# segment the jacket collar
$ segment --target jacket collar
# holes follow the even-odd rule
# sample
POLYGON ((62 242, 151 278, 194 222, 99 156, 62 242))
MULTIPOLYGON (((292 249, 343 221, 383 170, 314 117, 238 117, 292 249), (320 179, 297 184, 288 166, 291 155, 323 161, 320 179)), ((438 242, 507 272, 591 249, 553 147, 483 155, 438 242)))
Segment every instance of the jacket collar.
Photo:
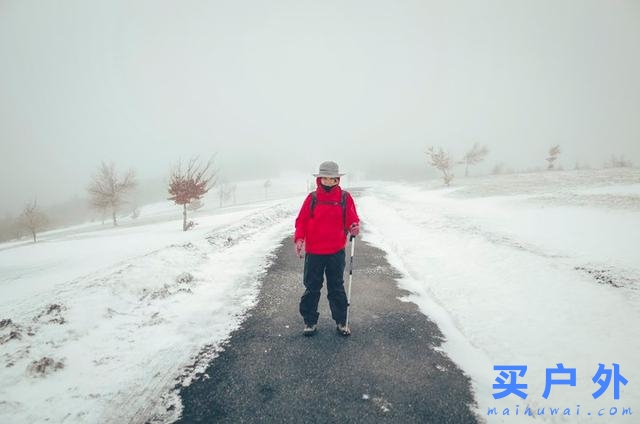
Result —
POLYGON ((316 177, 316 181, 317 189, 316 187, 317 198, 324 200, 334 200, 338 201, 341 197, 342 190, 339 184, 332 187, 332 189, 327 192, 322 186, 320 177, 316 177))

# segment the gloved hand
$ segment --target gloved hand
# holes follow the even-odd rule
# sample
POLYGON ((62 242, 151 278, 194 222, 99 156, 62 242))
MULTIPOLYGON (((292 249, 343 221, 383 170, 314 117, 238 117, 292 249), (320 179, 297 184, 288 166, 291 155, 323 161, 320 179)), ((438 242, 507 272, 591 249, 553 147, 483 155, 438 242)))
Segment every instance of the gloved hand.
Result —
POLYGON ((349 233, 350 235, 355 237, 356 236, 359 234, 360 228, 358 223, 353 223, 349 229, 349 233))
POLYGON ((302 253, 303 249, 304 241, 303 239, 299 239, 295 241, 295 249, 296 255, 300 258, 302 258, 302 253))

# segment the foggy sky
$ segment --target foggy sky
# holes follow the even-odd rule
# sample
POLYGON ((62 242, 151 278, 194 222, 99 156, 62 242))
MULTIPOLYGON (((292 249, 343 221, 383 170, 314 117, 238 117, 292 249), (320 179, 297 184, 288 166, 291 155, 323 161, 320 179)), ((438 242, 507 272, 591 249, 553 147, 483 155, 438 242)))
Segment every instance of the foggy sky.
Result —
POLYGON ((613 153, 640 164, 640 2, 636 1, 339 1, 296 0, 288 1, 50 1, 0 0, 0 213, 20 211, 24 202, 36 196, 45 205, 76 194, 81 195, 101 160, 113 160, 119 169, 133 167, 141 178, 164 176, 177 158, 217 153, 216 163, 228 179, 274 177, 287 168, 312 174, 322 160, 336 160, 344 171, 406 175, 423 172, 429 175, 423 152, 428 145, 441 145, 458 157, 476 141, 492 149, 484 165, 485 172, 500 161, 516 169, 543 165, 549 146, 560 143, 563 152, 558 162, 571 169, 577 161, 598 167, 613 153))

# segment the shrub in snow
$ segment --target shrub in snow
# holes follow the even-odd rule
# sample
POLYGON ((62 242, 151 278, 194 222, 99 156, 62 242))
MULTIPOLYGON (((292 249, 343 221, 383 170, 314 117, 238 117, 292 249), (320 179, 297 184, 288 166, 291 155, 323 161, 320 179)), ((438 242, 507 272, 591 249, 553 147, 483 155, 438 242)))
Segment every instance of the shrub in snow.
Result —
POLYGON ((11 340, 15 340, 14 339, 18 340, 22 339, 22 334, 18 331, 11 331, 7 334, 2 336, 0 336, 0 345, 4 344, 11 340))
POLYGON ((30 375, 37 377, 42 377, 55 371, 64 368, 64 363, 60 361, 55 361, 51 358, 47 357, 44 357, 37 361, 34 361, 28 366, 27 371, 30 375))
POLYGON ((42 311, 35 317, 33 319, 34 321, 38 321, 45 317, 50 317, 47 321, 49 323, 64 324, 66 321, 62 315, 62 311, 68 309, 64 305, 60 304, 50 304, 42 311))
POLYGON ((185 272, 180 274, 176 277, 176 281, 177 283, 186 284, 192 282, 194 278, 193 275, 187 272, 185 272))
POLYGON ((614 155, 613 154, 611 158, 608 162, 604 163, 604 167, 607 168, 623 168, 632 167, 633 165, 631 161, 625 159, 624 156, 620 156, 619 158, 614 155))

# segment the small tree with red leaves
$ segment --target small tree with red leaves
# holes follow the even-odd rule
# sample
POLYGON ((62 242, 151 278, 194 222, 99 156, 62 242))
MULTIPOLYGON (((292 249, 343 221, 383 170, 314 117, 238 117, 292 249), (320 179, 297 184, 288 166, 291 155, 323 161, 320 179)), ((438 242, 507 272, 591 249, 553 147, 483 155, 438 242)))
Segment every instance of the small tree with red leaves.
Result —
POLYGON ((186 169, 183 168, 180 160, 172 171, 170 179, 168 191, 171 196, 167 199, 173 201, 177 204, 183 206, 183 231, 187 231, 193 223, 187 224, 187 205, 196 200, 200 200, 202 196, 215 186, 216 171, 212 167, 212 159, 203 164, 199 157, 195 156, 189 162, 186 169))

